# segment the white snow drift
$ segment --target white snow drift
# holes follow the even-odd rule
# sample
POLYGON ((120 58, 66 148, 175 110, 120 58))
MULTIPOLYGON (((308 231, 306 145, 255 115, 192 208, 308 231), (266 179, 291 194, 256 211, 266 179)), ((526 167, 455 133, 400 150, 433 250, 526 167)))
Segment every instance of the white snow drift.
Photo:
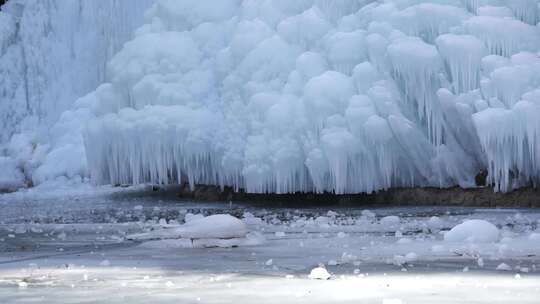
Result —
POLYGON ((59 124, 70 128, 56 128, 59 140, 53 140, 54 161, 62 154, 77 155, 82 171, 46 166, 33 176, 37 182, 52 178, 64 171, 67 176, 90 174, 96 183, 178 183, 227 185, 253 192, 332 191, 337 193, 368 192, 399 186, 474 186, 474 177, 482 169, 489 169, 488 182, 503 191, 540 181, 540 76, 540 35, 538 2, 493 0, 474 1, 442 0, 435 1, 409 0, 378 1, 352 0, 329 1, 325 0, 222 0, 157 0, 145 14, 146 22, 109 62, 106 83, 76 102, 72 110, 63 114, 59 124), (80 125, 83 129, 85 150, 81 149, 80 125))

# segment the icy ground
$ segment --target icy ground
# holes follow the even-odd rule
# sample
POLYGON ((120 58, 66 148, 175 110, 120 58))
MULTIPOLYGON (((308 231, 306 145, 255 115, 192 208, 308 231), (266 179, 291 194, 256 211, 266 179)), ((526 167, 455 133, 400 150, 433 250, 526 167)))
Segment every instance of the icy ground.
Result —
POLYGON ((202 203, 176 200, 169 196, 135 190, 113 194, 108 189, 100 196, 37 199, 31 195, 0 195, 0 303, 93 303, 97 302, 118 303, 287 303, 292 302, 319 303, 338 302, 361 303, 536 303, 540 297, 540 211, 527 209, 478 209, 437 207, 429 208, 372 208, 328 206, 296 206, 292 208, 264 206, 254 203, 202 203), (196 240, 131 241, 128 236, 180 225, 213 214, 229 214, 243 220, 246 224, 253 242, 230 248, 192 248, 196 240), (456 241, 464 234, 481 231, 483 236, 488 235, 493 227, 472 222, 473 229, 462 228, 455 230, 452 237, 444 237, 446 231, 468 219, 483 219, 498 226, 493 239, 470 238, 464 241, 456 241), (330 280, 313 280, 308 278, 311 270, 322 263, 332 276, 330 280))

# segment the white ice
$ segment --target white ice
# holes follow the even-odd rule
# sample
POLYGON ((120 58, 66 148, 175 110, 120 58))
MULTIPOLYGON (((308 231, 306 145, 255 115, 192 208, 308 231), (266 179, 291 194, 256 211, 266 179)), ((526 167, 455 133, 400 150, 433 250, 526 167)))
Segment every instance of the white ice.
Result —
POLYGON ((100 184, 211 184, 260 193, 305 191, 347 193, 370 192, 393 187, 426 186, 447 187, 452 186, 475 187, 475 174, 487 169, 489 182, 498 192, 539 183, 540 175, 539 145, 540 35, 538 2, 533 0, 438 1, 418 0, 366 1, 303 0, 299 1, 207 0, 138 0, 127 6, 117 1, 58 3, 10 0, 0 15, 0 27, 5 34, 0 40, 0 75, 11 75, 0 79, 0 119, 5 126, 0 133, 0 154, 16 164, 15 175, 24 177, 24 185, 37 185, 64 178, 100 184), (39 34, 50 30, 48 37, 39 34))

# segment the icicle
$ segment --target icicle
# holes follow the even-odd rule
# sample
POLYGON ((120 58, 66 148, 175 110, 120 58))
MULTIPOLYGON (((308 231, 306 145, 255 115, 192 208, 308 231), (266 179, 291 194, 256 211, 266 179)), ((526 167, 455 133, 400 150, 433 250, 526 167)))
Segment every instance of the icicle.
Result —
POLYGON ((454 92, 459 93, 464 93, 478 88, 480 79, 480 70, 482 57, 487 53, 482 42, 473 36, 446 34, 438 37, 436 41, 439 51, 444 60, 450 75, 454 92))
POLYGON ((539 4, 537 0, 513 0, 508 2, 508 6, 512 9, 516 18, 524 22, 534 26, 540 21, 540 14, 539 10, 540 10, 539 4))
POLYGON ((477 16, 468 20, 463 23, 463 28, 466 33, 476 36, 486 44, 489 53, 508 57, 520 51, 537 50, 540 46, 540 35, 538 35, 538 28, 513 19, 501 18, 489 16, 477 16))
POLYGON ((359 9, 361 4, 359 1, 341 0, 315 0, 316 5, 325 13, 330 21, 335 22, 344 16, 355 13, 359 9))
POLYGON ((491 180, 503 191, 526 181, 538 181, 538 128, 532 115, 538 111, 530 105, 537 96, 531 92, 527 98, 521 94, 540 86, 537 55, 540 45, 537 28, 514 19, 500 17, 511 12, 523 20, 533 20, 519 9, 486 9, 484 0, 459 2, 317 0, 287 1, 199 1, 161 1, 146 14, 149 21, 110 63, 111 88, 96 91, 97 102, 83 102, 98 118, 91 121, 85 135, 86 152, 93 180, 99 183, 188 183, 192 188, 199 184, 211 184, 258 193, 285 193, 305 191, 345 193, 368 192, 399 186, 471 186, 476 170, 489 163, 491 180), (488 130, 489 118, 482 118, 491 106, 505 112, 500 124, 510 130, 488 130))
POLYGON ((538 156, 540 152, 540 123, 538 119, 540 112, 540 107, 537 101, 520 101, 511 109, 488 109, 474 115, 474 119, 481 142, 488 159, 489 169, 488 182, 493 184, 500 191, 508 191, 532 182, 535 186, 539 184, 540 178, 540 160, 538 156))
POLYGON ((407 8, 394 14, 391 19, 396 28, 398 28, 409 35, 420 37, 428 43, 432 43, 439 35, 447 33, 454 27, 461 25, 463 21, 467 20, 470 16, 464 9, 455 6, 432 3, 422 3, 407 8))
POLYGON ((482 0, 461 0, 461 1, 470 13, 476 14, 480 5, 481 1, 482 0))
POLYGON ((441 112, 435 96, 435 91, 439 87, 438 80, 438 74, 441 68, 441 63, 439 55, 435 47, 427 44, 418 39, 412 38, 405 38, 394 41, 388 48, 388 53, 392 62, 394 77, 398 84, 401 88, 405 99, 415 110, 420 120, 425 122, 430 139, 437 145, 441 143, 442 139, 442 121, 441 112))

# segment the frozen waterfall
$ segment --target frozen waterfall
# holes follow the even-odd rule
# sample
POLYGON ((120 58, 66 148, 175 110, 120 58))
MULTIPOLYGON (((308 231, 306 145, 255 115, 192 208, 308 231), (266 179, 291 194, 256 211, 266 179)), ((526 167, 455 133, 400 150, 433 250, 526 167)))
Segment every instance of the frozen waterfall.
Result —
POLYGON ((86 175, 85 155, 80 131, 69 134, 69 129, 81 130, 84 122, 76 122, 67 129, 57 123, 63 112, 70 109, 77 98, 94 90, 96 86, 108 79, 107 63, 126 41, 131 39, 134 30, 143 24, 145 11, 155 1, 151 0, 135 0, 131 1, 113 0, 87 1, 39 0, 9 0, 0 10, 0 190, 22 184, 25 174, 27 180, 39 183, 46 179, 62 176, 73 177, 86 175))
POLYGON ((225 0, 85 1, 59 2, 47 10, 45 2, 10 0, 7 13, 0 14, 0 26, 9 34, 0 40, 0 74, 11 73, 18 76, 0 83, 0 115, 3 124, 19 128, 3 132, 4 139, 26 127, 37 115, 41 126, 49 125, 51 134, 41 160, 33 162, 32 178, 36 184, 63 176, 89 176, 98 184, 180 183, 225 185, 255 193, 282 193, 302 191, 346 193, 369 192, 395 187, 425 186, 446 187, 475 187, 475 176, 482 170, 488 170, 488 182, 499 192, 540 182, 540 2, 535 0, 398 0, 378 1, 356 0, 225 0), (28 30, 28 26, 39 26, 51 36, 28 30), (74 100, 97 86, 93 92, 74 100))

